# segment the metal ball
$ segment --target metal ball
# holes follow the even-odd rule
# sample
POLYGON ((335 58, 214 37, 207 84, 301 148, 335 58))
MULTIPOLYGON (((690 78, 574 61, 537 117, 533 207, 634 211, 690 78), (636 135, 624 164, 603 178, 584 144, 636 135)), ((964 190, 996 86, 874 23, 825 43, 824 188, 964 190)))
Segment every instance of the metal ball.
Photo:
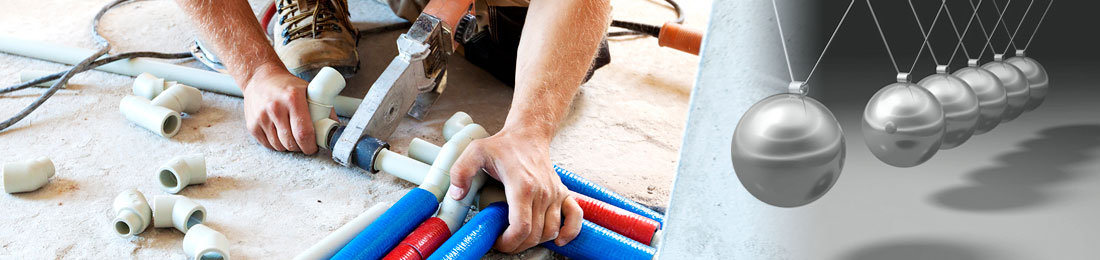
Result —
POLYGON ((918 165, 928 160, 939 150, 945 131, 945 124, 944 111, 934 95, 927 90, 915 84, 909 83, 893 83, 881 89, 872 97, 864 111, 862 132, 868 147, 875 156, 883 162, 896 167, 910 167, 918 165))
POLYGON ((979 103, 979 116, 975 130, 975 135, 985 134, 995 128, 1002 120, 1003 113, 1007 104, 1007 96, 1006 91, 999 78, 995 75, 987 70, 980 67, 973 66, 957 70, 953 75, 967 83, 977 96, 979 103))
POLYGON ((750 193, 762 202, 779 207, 796 207, 808 204, 822 197, 835 183, 841 172, 846 153, 844 136, 840 125, 830 110, 813 98, 795 94, 777 94, 764 99, 753 105, 742 117, 734 133, 731 150, 733 166, 739 180, 750 193))
POLYGON ((1030 92, 1030 98, 1025 107, 1025 111, 1032 111, 1042 104, 1049 90, 1049 77, 1047 72, 1043 66, 1034 59, 1023 56, 1016 56, 1005 60, 1006 63, 1016 66, 1024 74, 1028 81, 1030 92))
POLYGON ((945 119, 946 129, 940 149, 945 150, 957 147, 965 142, 973 135, 979 116, 979 101, 975 93, 966 82, 953 75, 944 73, 937 73, 922 79, 918 84, 933 94, 942 107, 945 119))
POLYGON ((988 70, 998 77, 1006 90, 1007 98, 1007 105, 1002 116, 1002 122, 1008 122, 1014 120, 1022 114, 1030 98, 1030 89, 1028 81, 1021 70, 1015 66, 1001 61, 990 61, 981 67, 988 70))

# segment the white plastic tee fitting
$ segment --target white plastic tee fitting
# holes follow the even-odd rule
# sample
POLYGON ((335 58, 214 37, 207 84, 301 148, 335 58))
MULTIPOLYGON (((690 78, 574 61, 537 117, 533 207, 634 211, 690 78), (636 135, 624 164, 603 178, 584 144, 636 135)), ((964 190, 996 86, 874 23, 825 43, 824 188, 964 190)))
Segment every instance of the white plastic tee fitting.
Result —
POLYGON ((151 100, 151 104, 167 108, 177 112, 191 114, 196 113, 200 110, 202 101, 202 92, 193 87, 181 84, 174 84, 151 100))
POLYGON ((130 189, 123 192, 116 196, 113 203, 113 211, 117 214, 112 222, 114 229, 118 235, 124 238, 129 238, 142 232, 148 227, 152 219, 152 213, 148 202, 141 192, 134 189, 130 189))
POLYGON ((171 86, 177 84, 175 81, 166 81, 149 73, 142 73, 135 77, 132 86, 133 94, 150 100, 154 99, 156 97, 171 86))
POLYGON ((313 121, 316 135, 317 145, 322 148, 329 149, 328 145, 329 141, 329 134, 338 127, 338 122, 330 118, 335 98, 345 87, 346 83, 342 75, 337 71, 330 67, 323 67, 308 85, 307 90, 309 108, 311 117, 313 121))
POLYGON ((188 198, 178 195, 155 196, 152 210, 154 227, 162 228, 165 227, 174 227, 181 232, 186 233, 194 226, 205 222, 206 212, 205 208, 188 198))
POLYGON ((38 189, 48 183, 49 178, 53 177, 55 173, 55 167, 51 160, 45 157, 41 157, 36 159, 27 161, 5 163, 2 169, 4 189, 8 194, 33 191, 38 189))
POLYGON ((160 167, 157 171, 157 180, 162 189, 169 193, 175 194, 180 192, 184 187, 194 184, 200 184, 205 182, 207 177, 205 159, 202 154, 188 155, 175 157, 160 167))
POLYGON ((472 118, 465 112, 459 111, 446 120, 442 128, 443 137, 448 141, 457 133, 465 127, 466 125, 473 124, 472 118))
POLYGON ((450 169, 458 158, 474 139, 485 138, 489 136, 483 127, 477 124, 468 124, 464 128, 453 135, 442 147, 439 153, 434 160, 429 171, 420 187, 436 195, 438 201, 442 202, 445 194, 450 185, 450 169))
POLYGON ((229 241, 223 234, 203 224, 198 224, 191 227, 191 231, 185 234, 182 245, 184 252, 190 259, 197 260, 230 260, 229 247, 229 241))
POLYGON ((161 136, 166 137, 171 137, 178 133, 181 126, 181 118, 179 112, 174 111, 163 107, 154 105, 147 99, 137 96, 125 96, 120 103, 120 112, 130 121, 137 125, 161 136))

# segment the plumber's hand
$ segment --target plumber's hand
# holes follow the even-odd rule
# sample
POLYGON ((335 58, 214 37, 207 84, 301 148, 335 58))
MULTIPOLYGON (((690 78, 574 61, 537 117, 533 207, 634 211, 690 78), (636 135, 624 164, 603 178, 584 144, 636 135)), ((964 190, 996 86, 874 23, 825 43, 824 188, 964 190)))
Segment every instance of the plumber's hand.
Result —
POLYGON ((549 157, 549 146, 552 136, 538 131, 530 131, 506 129, 490 137, 473 141, 458 159, 451 169, 451 186, 447 195, 457 199, 470 195, 468 190, 472 177, 481 169, 485 169, 490 176, 499 180, 504 184, 509 210, 509 226, 495 244, 496 250, 507 253, 518 253, 544 242, 552 240, 559 246, 567 243, 577 236, 581 227, 582 211, 567 188, 562 184, 558 176, 553 170, 549 157))
POLYGON ((308 108, 306 88, 307 82, 290 74, 281 64, 260 65, 247 82, 246 86, 243 91, 244 99, 244 113, 246 125, 250 133, 265 147, 279 151, 299 151, 309 154, 317 153, 317 148, 313 125, 308 108))

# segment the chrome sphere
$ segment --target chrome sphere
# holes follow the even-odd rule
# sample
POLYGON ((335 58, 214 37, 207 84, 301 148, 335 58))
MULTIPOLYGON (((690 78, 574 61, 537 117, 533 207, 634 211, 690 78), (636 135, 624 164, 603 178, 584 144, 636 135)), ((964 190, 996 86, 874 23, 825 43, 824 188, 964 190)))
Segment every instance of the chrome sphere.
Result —
POLYGON ((739 180, 750 193, 762 202, 779 207, 796 207, 808 204, 823 196, 834 184, 841 173, 846 153, 844 136, 840 125, 830 110, 813 98, 795 94, 777 94, 764 99, 753 105, 742 117, 734 133, 731 150, 733 166, 739 180))
POLYGON ((988 70, 998 77, 1006 90, 1007 98, 1007 105, 1002 116, 1002 122, 1008 122, 1014 120, 1022 114, 1030 98, 1030 89, 1028 81, 1021 70, 1010 64, 1000 61, 991 61, 981 67, 988 70))
POLYGON ((1049 77, 1047 72, 1043 66, 1035 60, 1031 58, 1023 56, 1016 56, 1005 60, 1006 63, 1013 65, 1020 69, 1028 80, 1030 92, 1030 98, 1025 107, 1025 111, 1031 111, 1037 108, 1044 101, 1049 89, 1049 77))
POLYGON ((918 84, 932 93, 943 108, 946 126, 942 144, 940 148, 944 150, 957 147, 965 142, 973 135, 979 116, 979 101, 975 93, 966 82, 950 74, 938 73, 929 76, 921 80, 918 84))
POLYGON ((916 84, 908 83, 895 83, 886 86, 877 92, 868 103, 864 111, 862 132, 868 147, 875 156, 883 162, 896 167, 910 167, 918 165, 928 160, 938 151, 943 139, 945 128, 944 110, 932 93, 916 84))
POLYGON ((1007 96, 1006 91, 999 78, 991 72, 980 67, 968 67, 958 70, 952 74, 967 83, 975 93, 979 101, 979 118, 975 130, 975 135, 987 133, 996 127, 1002 120, 1003 113, 1007 104, 1007 96))

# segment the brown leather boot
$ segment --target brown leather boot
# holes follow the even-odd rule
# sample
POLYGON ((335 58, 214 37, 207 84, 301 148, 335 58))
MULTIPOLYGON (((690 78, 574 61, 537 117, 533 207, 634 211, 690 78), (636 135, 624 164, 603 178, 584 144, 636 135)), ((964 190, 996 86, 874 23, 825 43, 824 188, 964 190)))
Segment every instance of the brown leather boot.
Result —
POLYGON ((346 77, 354 75, 358 69, 358 58, 356 46, 358 41, 358 32, 350 22, 347 0, 278 0, 273 36, 274 49, 287 68, 295 75, 307 81, 311 80, 321 68, 328 66, 334 68, 346 77))

